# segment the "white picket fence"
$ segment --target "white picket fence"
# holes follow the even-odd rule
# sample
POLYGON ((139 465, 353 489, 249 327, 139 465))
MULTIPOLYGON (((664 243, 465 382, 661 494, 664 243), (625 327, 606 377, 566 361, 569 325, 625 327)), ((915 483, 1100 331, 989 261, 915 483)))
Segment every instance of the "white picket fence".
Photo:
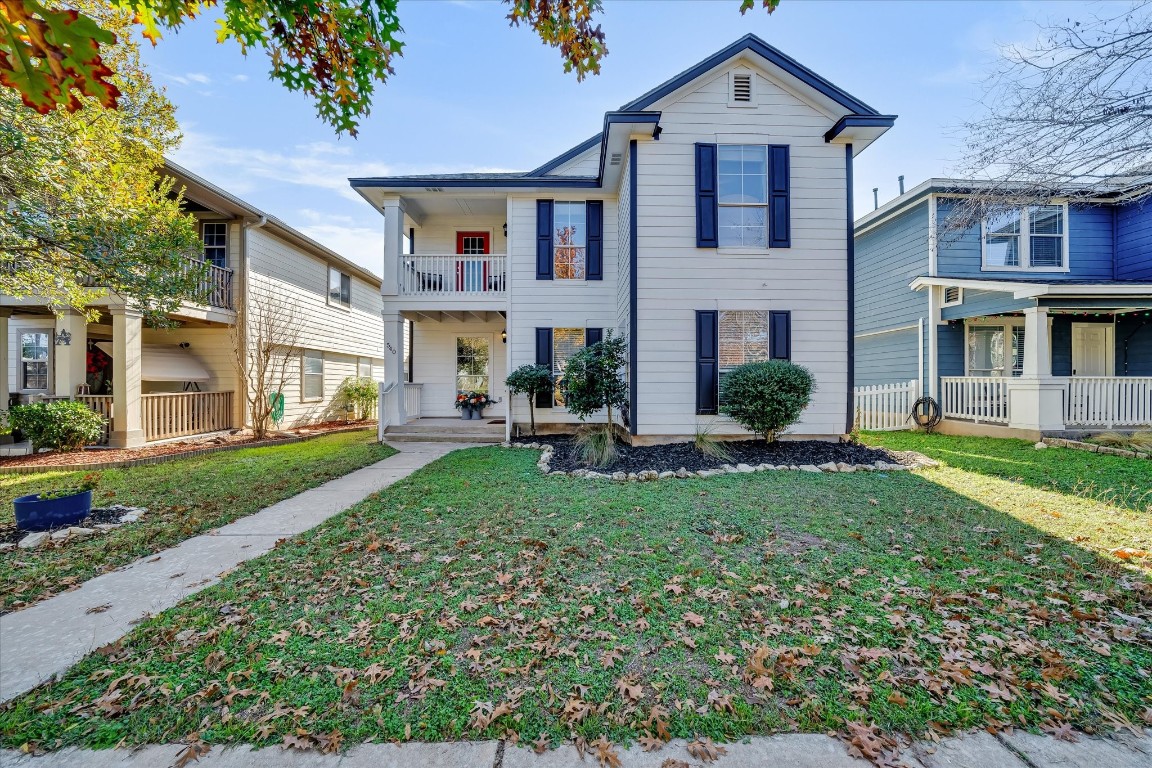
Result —
POLYGON ((855 411, 858 429, 870 431, 893 431, 911 429, 913 425, 910 416, 913 405, 919 397, 919 387, 917 379, 908 382, 858 387, 853 388, 855 411))

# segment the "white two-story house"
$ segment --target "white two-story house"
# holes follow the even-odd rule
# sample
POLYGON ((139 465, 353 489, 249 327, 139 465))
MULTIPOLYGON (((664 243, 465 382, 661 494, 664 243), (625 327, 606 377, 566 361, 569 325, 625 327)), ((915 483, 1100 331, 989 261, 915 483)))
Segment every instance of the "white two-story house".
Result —
POLYGON ((349 376, 383 378, 380 279, 280 220, 169 161, 162 170, 184 193, 184 209, 196 218, 203 248, 194 261, 208 270, 196 301, 186 302, 169 314, 170 327, 150 328, 129 301, 93 285, 88 303, 101 311, 95 323, 72 310, 49 306, 40 296, 0 296, 0 388, 10 405, 47 399, 80 399, 109 419, 105 442, 114 447, 137 447, 150 442, 238 428, 250 423, 244 392, 247 376, 241 376, 237 346, 251 350, 257 333, 253 330, 262 307, 288 306, 294 330, 287 381, 275 385, 283 401, 281 428, 347 417, 336 391, 349 376))
MULTIPOLYGON (((529 421, 525 397, 509 398, 503 383, 508 371, 524 364, 541 363, 560 376, 571 353, 612 331, 628 338, 629 431, 635 444, 683 440, 708 423, 721 435, 747 434, 717 412, 721 379, 736 364, 771 359, 789 359, 812 370, 817 389, 793 435, 826 437, 844 434, 851 426, 853 244, 851 195, 853 158, 894 124, 894 116, 882 114, 751 34, 605 116, 601 132, 530 172, 353 178, 351 185, 384 216, 386 239, 383 269, 386 381, 405 384, 406 395, 385 398, 385 419, 396 426, 420 417, 452 417, 457 392, 484 389, 501 404, 487 413, 514 434, 529 421)), ((557 391, 539 401, 535 420, 543 430, 568 430, 576 421, 557 391)))

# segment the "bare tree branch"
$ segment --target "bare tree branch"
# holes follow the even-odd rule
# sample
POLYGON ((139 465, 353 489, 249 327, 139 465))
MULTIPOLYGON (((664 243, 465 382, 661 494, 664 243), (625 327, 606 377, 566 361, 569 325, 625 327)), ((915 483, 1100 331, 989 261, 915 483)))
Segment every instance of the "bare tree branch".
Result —
POLYGON ((284 297, 261 286, 255 286, 248 295, 243 313, 231 330, 231 340, 239 379, 243 388, 255 439, 262 439, 271 429, 277 394, 283 397, 286 388, 298 378, 301 338, 303 321, 295 306, 284 297))

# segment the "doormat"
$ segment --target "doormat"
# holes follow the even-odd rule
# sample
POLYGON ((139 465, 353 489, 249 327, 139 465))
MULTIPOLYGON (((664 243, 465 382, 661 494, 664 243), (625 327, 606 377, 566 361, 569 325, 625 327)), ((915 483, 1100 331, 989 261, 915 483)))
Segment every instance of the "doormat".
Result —
POLYGON ((506 419, 496 419, 494 420, 489 420, 486 424, 495 425, 501 425, 506 423, 506 419))

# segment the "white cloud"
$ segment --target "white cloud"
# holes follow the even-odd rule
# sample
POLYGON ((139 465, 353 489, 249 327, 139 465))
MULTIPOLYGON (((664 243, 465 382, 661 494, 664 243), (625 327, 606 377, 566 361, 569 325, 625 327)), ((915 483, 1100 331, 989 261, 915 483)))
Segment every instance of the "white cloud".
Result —
POLYGON ((234 82, 247 82, 249 78, 246 74, 233 74, 230 79, 234 82))
POLYGON ((196 72, 180 74, 163 73, 162 77, 179 84, 188 86, 193 84, 204 85, 210 84, 213 80, 208 75, 196 72))

